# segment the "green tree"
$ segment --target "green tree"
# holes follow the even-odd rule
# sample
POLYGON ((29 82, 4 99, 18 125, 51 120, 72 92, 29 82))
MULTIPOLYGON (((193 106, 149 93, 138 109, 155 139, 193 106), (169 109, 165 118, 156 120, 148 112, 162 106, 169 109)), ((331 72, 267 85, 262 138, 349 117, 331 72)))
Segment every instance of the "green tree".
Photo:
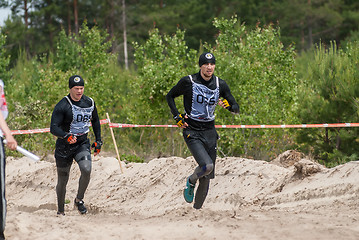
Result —
POLYGON ((4 78, 5 75, 7 75, 7 68, 9 64, 10 59, 5 50, 4 46, 6 42, 6 35, 0 32, 0 78, 4 78))
MULTIPOLYGON (((198 50, 202 42, 215 43, 218 30, 213 26, 212 21, 215 17, 220 18, 236 15, 241 16, 241 21, 246 23, 247 29, 254 29, 258 23, 268 25, 272 23, 278 24, 281 28, 281 38, 285 47, 295 42, 297 49, 307 49, 320 41, 327 43, 331 40, 336 40, 339 45, 344 38, 356 36, 359 24, 358 12, 359 8, 357 1, 353 0, 332 0, 328 1, 316 0, 292 0, 288 1, 278 0, 269 0, 265 1, 257 0, 234 1, 228 0, 190 0, 186 1, 166 0, 153 1, 135 0, 126 0, 126 28, 128 43, 135 42, 142 44, 148 39, 148 30, 156 27, 161 34, 172 34, 178 27, 186 32, 185 40, 190 48, 198 50)), ((64 1, 56 0, 36 0, 28 1, 16 0, 10 1, 0 0, 0 6, 11 6, 13 18, 6 22, 5 29, 9 29, 7 45, 11 48, 20 46, 25 49, 30 56, 36 56, 49 53, 55 46, 58 35, 63 28, 67 34, 76 33, 75 26, 81 25, 86 19, 89 28, 96 26, 105 31, 115 40, 111 50, 119 55, 119 61, 123 64, 123 32, 122 7, 120 1, 110 0, 103 1, 97 0, 77 0, 77 14, 75 14, 74 1, 68 0, 64 1), (75 24, 75 15, 78 16, 76 21, 80 24, 75 24)), ((130 64, 134 61, 133 55, 134 49, 130 44, 128 48, 130 64)))
MULTIPOLYGON (((348 45, 346 49, 338 49, 334 41, 327 49, 324 45, 319 45, 315 51, 314 60, 307 59, 307 63, 300 74, 301 78, 300 92, 299 119, 304 123, 335 123, 358 122, 359 118, 358 111, 359 103, 359 74, 358 70, 359 64, 359 50, 358 52, 359 41, 348 45)), ((358 136, 358 128, 326 128, 324 129, 304 129, 298 131, 298 140, 304 152, 310 152, 319 159, 323 160, 328 164, 332 164, 341 160, 346 161, 356 159, 359 148, 357 136, 358 136)))
POLYGON ((296 43, 297 47, 302 50, 308 49, 320 41, 327 43, 338 38, 340 34, 340 29, 346 25, 343 13, 343 9, 345 6, 342 0, 331 0, 327 1, 317 0, 310 0, 306 1, 298 0, 293 0, 285 1, 281 0, 274 2, 274 12, 272 21, 278 21, 283 33, 282 37, 285 45, 296 43))
POLYGON ((343 3, 344 3, 342 7, 343 8, 342 15, 344 19, 342 27, 340 28, 340 32, 338 38, 339 39, 350 39, 353 41, 358 41, 359 39, 359 2, 355 0, 344 0, 343 3))
MULTIPOLYGON (((288 124, 296 122, 296 117, 297 87, 296 74, 294 70, 295 56, 294 45, 285 49, 280 39, 280 31, 271 25, 257 28, 252 30, 247 30, 245 25, 241 23, 235 16, 230 19, 215 19, 214 24, 218 29, 220 33, 216 41, 216 46, 212 49, 218 59, 216 70, 217 74, 227 80, 233 94, 236 98, 240 105, 241 112, 240 116, 230 116, 225 111, 220 111, 217 118, 219 124, 231 123, 238 124, 288 124)), ((291 141, 287 140, 288 131, 282 130, 249 130, 236 130, 234 134, 226 133, 222 147, 231 155, 244 155, 266 159, 273 157, 287 147, 291 141)))
POLYGON ((160 36, 158 29, 154 29, 150 34, 148 41, 143 45, 139 45, 138 43, 134 43, 136 51, 135 55, 136 59, 135 63, 138 67, 139 80, 134 85, 140 100, 141 113, 146 113, 141 117, 144 117, 145 122, 150 124, 153 121, 163 119, 163 115, 168 116, 168 109, 162 106, 166 103, 165 97, 168 92, 177 82, 182 77, 188 74, 188 72, 196 71, 196 63, 197 53, 193 50, 189 50, 184 39, 185 32, 178 29, 176 33, 172 36, 166 35, 160 36))
POLYGON ((55 68, 65 72, 72 69, 79 69, 81 66, 81 54, 80 56, 81 47, 76 40, 76 36, 73 36, 71 33, 68 37, 64 29, 60 32, 59 37, 59 41, 58 39, 56 50, 53 57, 53 61, 55 68))
MULTIPOLYGON (((154 28, 150 33, 148 41, 142 45, 135 43, 134 44, 136 50, 135 55, 135 62, 138 67, 138 76, 137 81, 133 83, 136 109, 132 114, 131 122, 135 122, 143 124, 155 124, 168 122, 169 124, 173 124, 171 115, 166 102, 165 97, 171 87, 177 83, 180 78, 190 73, 187 72, 196 71, 197 52, 193 50, 189 50, 184 39, 185 32, 179 29, 172 36, 168 35, 161 35, 158 29, 154 28)), ((137 141, 145 149, 151 149, 145 154, 149 155, 165 153, 170 153, 174 155, 183 155, 183 147, 176 147, 175 140, 181 137, 176 133, 175 129, 156 129, 154 134, 152 130, 137 130, 137 141), (161 142, 159 147, 157 142, 161 142)))

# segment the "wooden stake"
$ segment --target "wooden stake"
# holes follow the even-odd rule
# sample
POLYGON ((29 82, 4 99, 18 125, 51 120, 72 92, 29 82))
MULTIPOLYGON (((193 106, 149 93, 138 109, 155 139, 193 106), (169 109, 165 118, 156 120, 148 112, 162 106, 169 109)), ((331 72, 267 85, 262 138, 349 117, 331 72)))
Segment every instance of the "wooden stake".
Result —
MULTIPOLYGON (((120 158, 118 150, 117 145, 113 131, 113 130, 110 126, 110 129, 111 133, 115 148, 117 156, 121 171, 122 174, 123 172, 122 165, 120 159, 120 158)), ((109 127, 111 122, 109 116, 109 115, 107 112, 106 114, 109 125, 109 127)))

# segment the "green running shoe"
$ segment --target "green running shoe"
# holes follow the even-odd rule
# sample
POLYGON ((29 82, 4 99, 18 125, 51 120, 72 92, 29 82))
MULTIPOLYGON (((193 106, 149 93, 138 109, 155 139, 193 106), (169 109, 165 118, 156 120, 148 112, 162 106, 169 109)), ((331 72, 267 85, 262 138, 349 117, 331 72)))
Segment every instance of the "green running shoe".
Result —
POLYGON ((193 201, 194 196, 194 192, 195 184, 191 184, 189 181, 189 178, 187 178, 186 186, 183 193, 184 193, 184 197, 186 202, 188 203, 192 203, 193 201))

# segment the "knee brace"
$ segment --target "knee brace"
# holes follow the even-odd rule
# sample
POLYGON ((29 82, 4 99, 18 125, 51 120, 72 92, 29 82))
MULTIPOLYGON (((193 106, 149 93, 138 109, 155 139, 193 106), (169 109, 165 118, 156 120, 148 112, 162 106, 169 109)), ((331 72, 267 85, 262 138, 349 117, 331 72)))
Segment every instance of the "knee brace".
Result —
POLYGON ((193 174, 196 179, 191 178, 192 182, 196 182, 194 181, 197 180, 197 179, 210 174, 213 170, 214 169, 214 165, 211 163, 209 164, 207 164, 202 166, 198 166, 195 170, 194 174, 193 174))
POLYGON ((211 162, 210 164, 207 164, 201 167, 202 169, 201 175, 204 176, 208 175, 209 174, 213 171, 214 166, 211 162))
POLYGON ((83 151, 79 153, 75 156, 75 161, 78 162, 85 160, 90 160, 91 162, 91 155, 90 153, 86 151, 83 151))
POLYGON ((92 164, 91 159, 91 155, 87 152, 82 152, 75 156, 75 159, 79 166, 80 170, 82 174, 90 174, 91 172, 91 166, 92 164))

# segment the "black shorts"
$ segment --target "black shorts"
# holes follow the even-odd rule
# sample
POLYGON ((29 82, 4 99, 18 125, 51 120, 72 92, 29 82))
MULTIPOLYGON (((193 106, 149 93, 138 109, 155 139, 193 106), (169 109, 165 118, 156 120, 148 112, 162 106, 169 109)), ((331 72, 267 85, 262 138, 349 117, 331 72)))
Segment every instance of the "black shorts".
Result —
POLYGON ((66 167, 72 164, 72 163, 74 159, 77 161, 79 159, 75 159, 76 155, 80 153, 83 153, 80 155, 91 155, 90 144, 90 142, 88 138, 83 139, 82 140, 80 136, 75 144, 69 144, 63 139, 58 139, 56 142, 55 156, 56 162, 56 166, 59 167, 66 167))
MULTIPOLYGON (((203 166, 213 163, 214 167, 215 165, 217 150, 217 141, 219 137, 215 128, 211 129, 198 131, 189 129, 183 129, 183 135, 184 139, 188 147, 199 166, 203 166)), ((214 177, 215 169, 208 175, 212 180, 214 177)))

